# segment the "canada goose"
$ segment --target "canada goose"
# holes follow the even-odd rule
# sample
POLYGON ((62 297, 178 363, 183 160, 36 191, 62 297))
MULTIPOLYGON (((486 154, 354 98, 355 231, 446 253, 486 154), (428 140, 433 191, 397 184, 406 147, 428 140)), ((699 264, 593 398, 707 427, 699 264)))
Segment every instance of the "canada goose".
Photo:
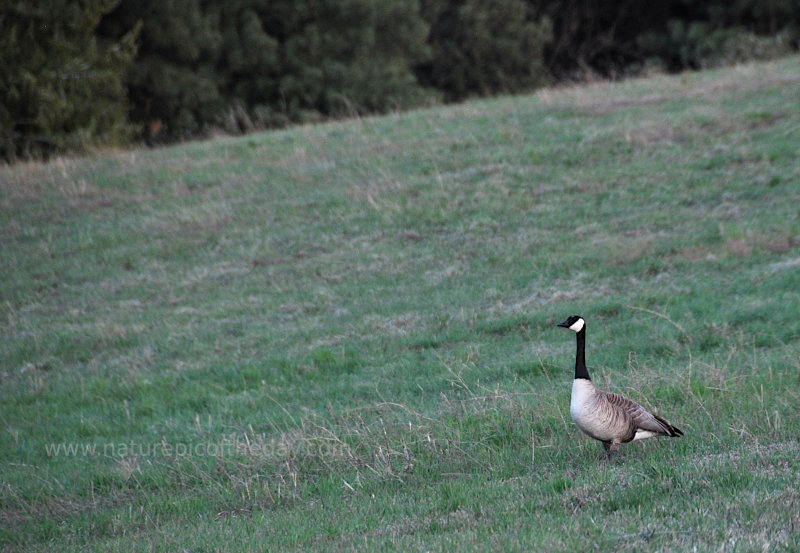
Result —
POLYGON ((585 348, 586 322, 581 316, 573 315, 557 325, 574 331, 577 335, 577 349, 575 371, 571 397, 570 410, 572 419, 583 432, 602 443, 609 463, 613 453, 617 451, 621 443, 657 436, 682 437, 683 432, 658 415, 654 415, 632 400, 616 394, 597 389, 591 380, 585 362, 585 348))

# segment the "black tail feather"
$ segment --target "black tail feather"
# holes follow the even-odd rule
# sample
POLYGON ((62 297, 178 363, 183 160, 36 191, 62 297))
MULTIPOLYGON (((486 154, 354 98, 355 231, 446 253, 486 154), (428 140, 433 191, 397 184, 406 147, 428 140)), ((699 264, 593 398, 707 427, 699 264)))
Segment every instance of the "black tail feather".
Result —
POLYGON ((676 427, 672 425, 664 418, 657 415, 653 415, 664 427, 667 432, 669 437, 680 437, 684 435, 682 431, 676 427))

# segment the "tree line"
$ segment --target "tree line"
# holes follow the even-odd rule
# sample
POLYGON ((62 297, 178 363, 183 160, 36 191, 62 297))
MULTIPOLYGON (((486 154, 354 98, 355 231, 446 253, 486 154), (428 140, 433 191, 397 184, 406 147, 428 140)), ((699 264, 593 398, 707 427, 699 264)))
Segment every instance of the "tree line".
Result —
POLYGON ((58 152, 77 151, 99 144, 170 141, 199 136, 216 129, 234 133, 349 115, 378 113, 478 96, 526 91, 548 84, 592 76, 619 77, 655 70, 677 71, 778 56, 797 50, 800 37, 800 2, 796 0, 668 0, 650 3, 639 0, 315 0, 0 0, 0 159, 41 158, 58 152))

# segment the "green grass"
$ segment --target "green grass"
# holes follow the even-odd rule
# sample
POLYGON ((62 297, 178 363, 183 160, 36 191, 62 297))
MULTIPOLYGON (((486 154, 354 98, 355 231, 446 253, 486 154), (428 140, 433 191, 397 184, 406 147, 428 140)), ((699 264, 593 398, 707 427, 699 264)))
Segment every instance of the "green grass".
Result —
POLYGON ((800 111, 800 57, 715 71, 543 91, 536 94, 170 147, 0 168, 0 379, 0 543, 5 551, 328 551, 332 550, 501 551, 797 551, 800 522, 800 111), (670 419, 686 437, 624 445, 618 464, 607 466, 600 445, 579 434, 568 415, 575 337, 553 325, 574 312, 588 319, 588 365, 598 385, 628 395, 670 419))

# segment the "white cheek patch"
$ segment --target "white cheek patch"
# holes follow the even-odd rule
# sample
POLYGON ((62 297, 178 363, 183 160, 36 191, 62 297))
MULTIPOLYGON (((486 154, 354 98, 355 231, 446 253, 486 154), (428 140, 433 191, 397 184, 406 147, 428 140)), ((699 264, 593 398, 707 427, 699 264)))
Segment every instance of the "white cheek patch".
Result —
POLYGON ((581 331, 583 328, 585 323, 583 319, 579 318, 578 320, 569 327, 569 329, 575 331, 576 333, 581 331))

